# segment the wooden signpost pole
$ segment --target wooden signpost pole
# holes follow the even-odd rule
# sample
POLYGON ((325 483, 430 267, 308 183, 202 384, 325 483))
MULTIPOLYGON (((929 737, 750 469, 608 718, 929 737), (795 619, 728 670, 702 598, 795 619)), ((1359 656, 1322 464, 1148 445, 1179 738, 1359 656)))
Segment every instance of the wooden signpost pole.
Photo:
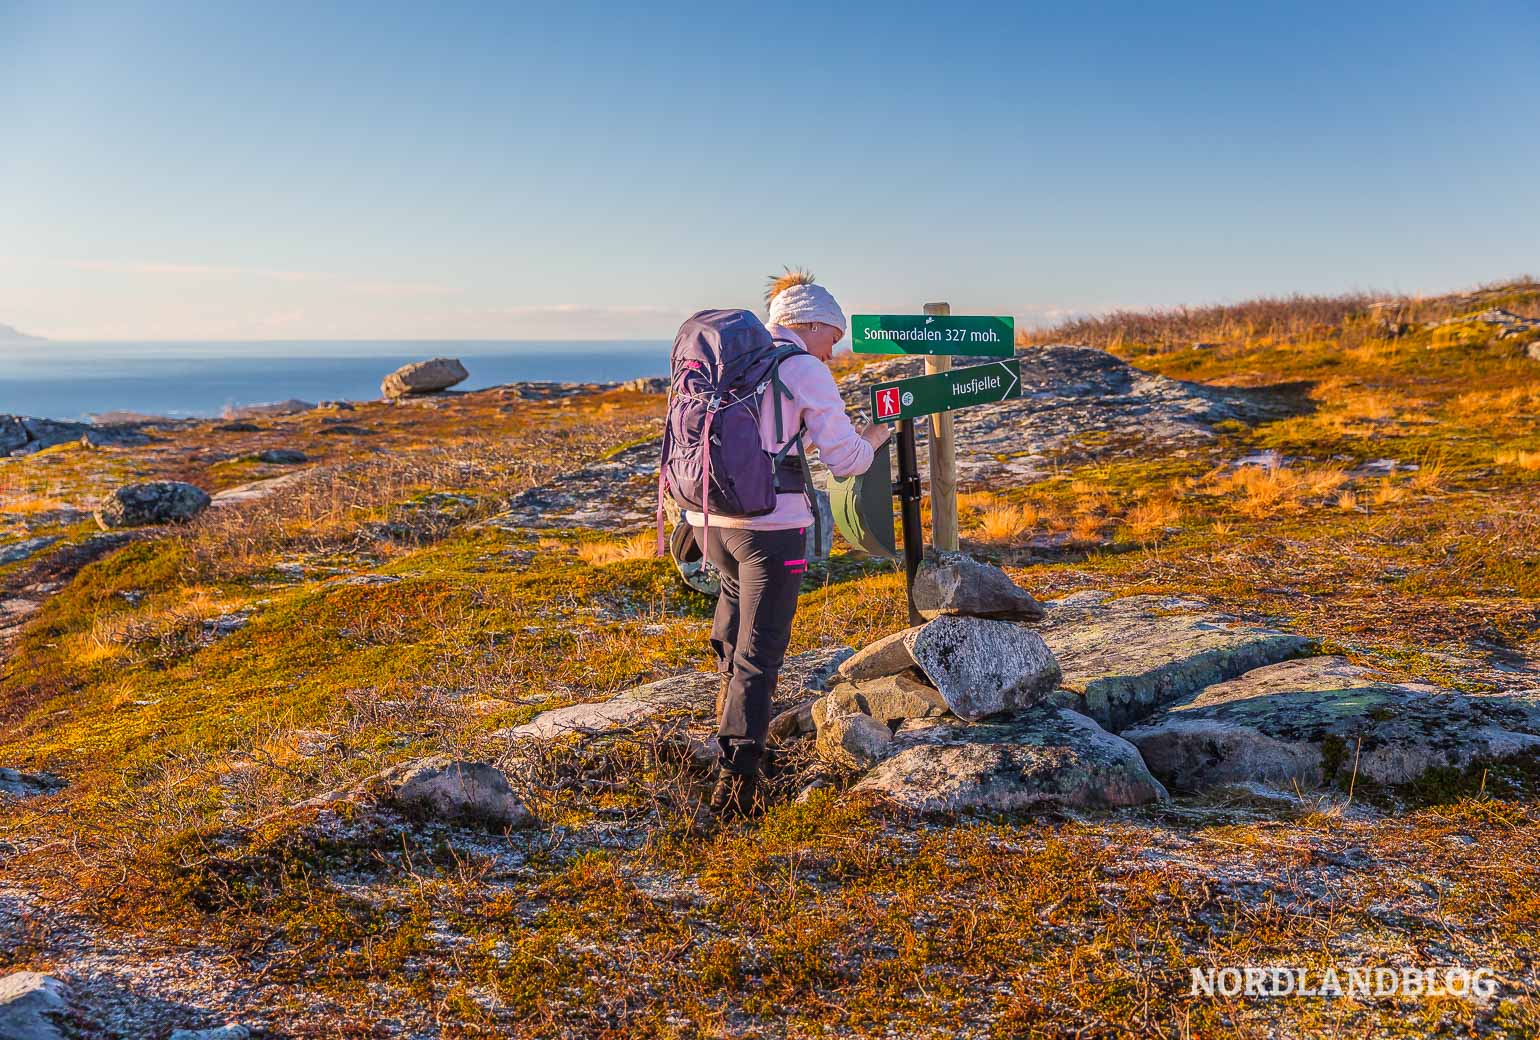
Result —
MULTIPOLYGON (((953 418, 949 411, 930 415, 929 464, 932 522, 932 544, 937 550, 955 551, 959 550, 959 516, 957 498, 957 480, 953 418)), ((926 375, 941 373, 952 368, 951 355, 928 355, 925 359, 926 375)), ((950 316, 949 302, 935 302, 924 304, 924 314, 932 316, 950 316)))

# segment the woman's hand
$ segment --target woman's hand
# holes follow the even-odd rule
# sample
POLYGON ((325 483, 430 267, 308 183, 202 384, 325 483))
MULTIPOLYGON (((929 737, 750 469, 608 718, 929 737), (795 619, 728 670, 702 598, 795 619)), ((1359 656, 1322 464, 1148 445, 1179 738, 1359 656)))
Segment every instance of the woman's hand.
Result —
POLYGON ((887 442, 891 434, 891 427, 886 424, 866 424, 859 432, 861 437, 875 450, 887 442))

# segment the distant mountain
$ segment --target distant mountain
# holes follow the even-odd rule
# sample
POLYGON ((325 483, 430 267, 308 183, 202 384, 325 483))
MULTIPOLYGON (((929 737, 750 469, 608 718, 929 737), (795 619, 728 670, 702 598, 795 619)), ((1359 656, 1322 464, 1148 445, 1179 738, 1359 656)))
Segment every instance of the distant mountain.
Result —
POLYGON ((41 337, 33 336, 23 333, 11 326, 0 324, 0 344, 40 343, 46 341, 41 337))

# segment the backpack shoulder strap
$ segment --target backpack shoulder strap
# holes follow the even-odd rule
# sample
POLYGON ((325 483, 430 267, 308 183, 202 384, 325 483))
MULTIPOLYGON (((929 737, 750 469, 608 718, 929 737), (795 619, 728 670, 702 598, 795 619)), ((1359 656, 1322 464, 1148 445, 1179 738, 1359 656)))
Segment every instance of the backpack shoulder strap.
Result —
MULTIPOLYGON (((785 437, 780 406, 781 401, 792 396, 791 392, 780 377, 780 366, 786 360, 797 355, 808 355, 807 351, 788 340, 774 340, 776 350, 771 361, 770 374, 775 412, 775 432, 777 441, 784 441, 785 437)), ((790 446, 789 441, 778 454, 777 462, 790 446)), ((800 439, 800 430, 793 440, 800 439)))

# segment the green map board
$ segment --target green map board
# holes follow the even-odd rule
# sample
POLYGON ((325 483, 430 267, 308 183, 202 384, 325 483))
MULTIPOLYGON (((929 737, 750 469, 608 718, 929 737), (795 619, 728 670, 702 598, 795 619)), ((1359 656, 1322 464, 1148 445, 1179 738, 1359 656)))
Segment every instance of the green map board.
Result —
POLYGON ((1010 357, 1015 353, 1014 317, 931 315, 854 315, 851 320, 852 349, 858 353, 1010 357))

